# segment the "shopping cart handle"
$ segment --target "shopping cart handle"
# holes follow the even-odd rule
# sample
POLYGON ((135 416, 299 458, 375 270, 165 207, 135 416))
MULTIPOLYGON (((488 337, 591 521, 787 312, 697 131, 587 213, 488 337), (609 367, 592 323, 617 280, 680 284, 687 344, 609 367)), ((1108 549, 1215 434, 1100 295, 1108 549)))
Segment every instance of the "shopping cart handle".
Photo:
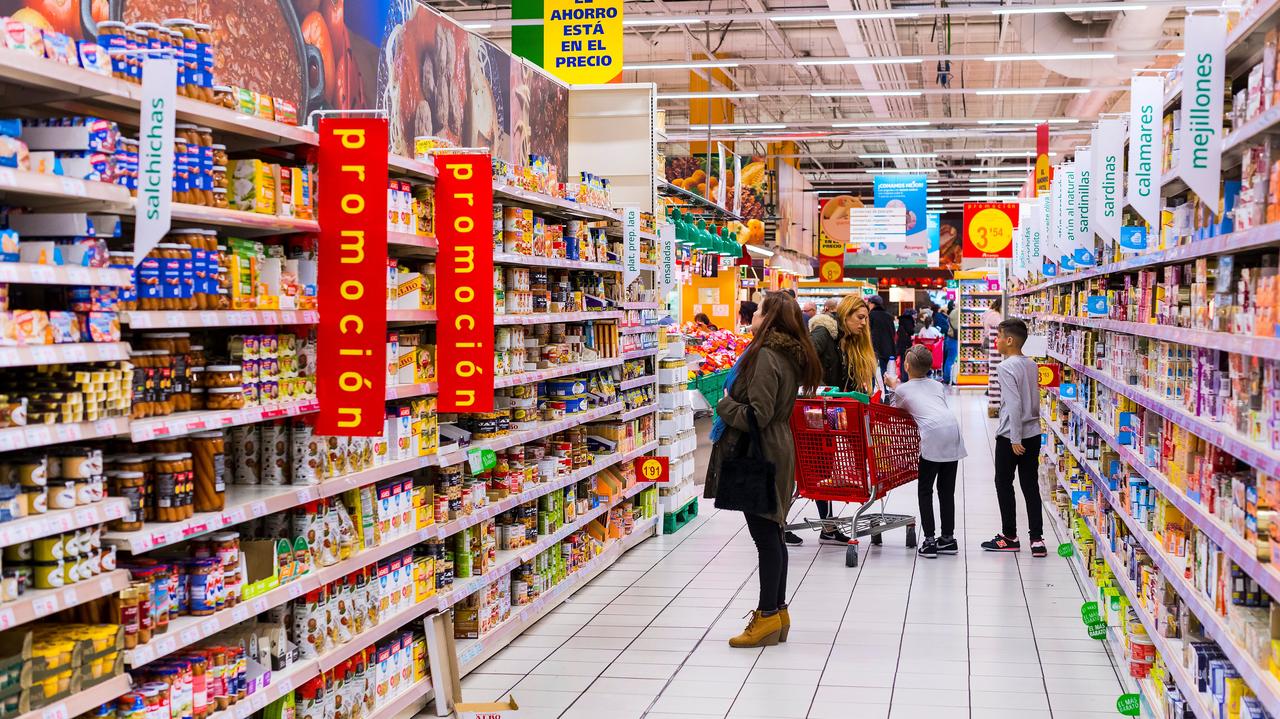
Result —
POLYGON ((828 398, 851 398, 866 404, 870 404, 870 398, 867 394, 855 391, 844 392, 838 391, 831 387, 818 388, 817 396, 828 398))

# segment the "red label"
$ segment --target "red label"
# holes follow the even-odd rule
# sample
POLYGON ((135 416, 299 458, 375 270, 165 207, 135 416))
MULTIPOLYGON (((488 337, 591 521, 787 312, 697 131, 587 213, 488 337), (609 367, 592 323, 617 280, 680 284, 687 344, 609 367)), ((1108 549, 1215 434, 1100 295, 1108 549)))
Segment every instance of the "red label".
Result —
POLYGON ((376 118, 326 118, 319 120, 319 182, 324 189, 318 198, 320 228, 317 301, 324 318, 317 328, 317 393, 320 409, 316 424, 317 434, 348 436, 380 436, 383 430, 386 377, 386 229, 388 162, 388 120, 376 118))
POLYGON ((670 481, 669 457, 654 456, 637 458, 634 462, 637 480, 662 483, 666 483, 670 481))
POLYGON ((1038 383, 1041 388, 1052 388, 1061 386, 1061 366, 1057 363, 1038 363, 1038 383))
POLYGON ((1012 258, 1014 235, 1018 219, 1018 205, 1014 203, 990 202, 965 203, 963 215, 963 234, 962 257, 967 258, 1012 258))
POLYGON ((437 341, 439 377, 438 410, 442 412, 492 412, 494 404, 493 350, 494 328, 492 224, 493 204, 493 184, 490 155, 486 154, 437 154, 435 160, 438 178, 436 183, 437 285, 438 322, 437 341))

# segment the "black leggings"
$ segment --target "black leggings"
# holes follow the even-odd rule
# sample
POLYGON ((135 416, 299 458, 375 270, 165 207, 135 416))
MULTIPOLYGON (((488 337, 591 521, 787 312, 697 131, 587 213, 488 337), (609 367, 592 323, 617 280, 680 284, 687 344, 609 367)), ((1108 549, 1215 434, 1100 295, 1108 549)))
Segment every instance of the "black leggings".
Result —
POLYGON ((935 534, 935 519, 933 509, 933 492, 936 478, 937 493, 941 519, 941 537, 951 538, 954 532, 955 516, 955 507, 954 500, 958 461, 944 462, 935 462, 921 458, 919 462, 918 496, 921 525, 926 538, 933 538, 935 534))
POLYGON ((788 558, 781 525, 771 519, 757 515, 745 513, 747 528, 757 548, 759 559, 760 593, 758 607, 759 611, 771 612, 779 609, 786 601, 786 585, 788 558))
POLYGON ((822 500, 816 500, 815 503, 817 507, 819 518, 826 519, 832 516, 832 504, 830 501, 822 500))

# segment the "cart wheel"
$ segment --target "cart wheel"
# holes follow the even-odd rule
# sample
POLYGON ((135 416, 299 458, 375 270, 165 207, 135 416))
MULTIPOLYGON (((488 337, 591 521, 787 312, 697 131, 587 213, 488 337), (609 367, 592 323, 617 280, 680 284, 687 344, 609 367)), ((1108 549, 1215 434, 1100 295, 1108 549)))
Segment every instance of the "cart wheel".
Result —
POLYGON ((917 540, 916 527, 913 525, 909 525, 906 530, 906 548, 915 548, 917 545, 917 540))
POLYGON ((846 567, 857 567, 858 563, 858 549, 857 545, 851 544, 847 546, 846 555, 846 567))
POLYGON ((880 532, 872 535, 871 539, 871 543, 875 546, 881 546, 883 542, 883 538, 880 532))

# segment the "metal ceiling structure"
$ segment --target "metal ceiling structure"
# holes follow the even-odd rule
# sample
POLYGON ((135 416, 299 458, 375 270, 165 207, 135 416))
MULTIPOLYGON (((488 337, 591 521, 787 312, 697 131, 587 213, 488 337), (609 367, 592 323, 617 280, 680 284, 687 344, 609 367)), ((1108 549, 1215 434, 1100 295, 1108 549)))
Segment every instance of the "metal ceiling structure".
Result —
MULTIPOLYGON (((1127 109, 1127 80, 1135 70, 1169 68, 1179 61, 1183 17, 1188 7, 1218 6, 1217 0, 1199 3, 1167 0, 1076 2, 969 0, 962 5, 935 0, 639 0, 626 2, 624 81, 656 82, 671 141, 667 154, 681 154, 684 143, 701 140, 735 140, 739 152, 764 154, 768 142, 797 141, 799 167, 818 189, 870 190, 870 170, 930 168, 931 184, 945 195, 969 196, 988 168, 1028 168, 1027 150, 1034 146, 1034 121, 1050 120, 1052 149, 1066 155, 1083 142, 1099 115, 1127 109), (690 125, 689 106, 712 97, 734 104, 732 124, 690 125), (692 73, 711 79, 710 90, 690 92, 692 73)), ((502 45, 510 46, 510 0, 431 0, 434 7, 502 45)))

